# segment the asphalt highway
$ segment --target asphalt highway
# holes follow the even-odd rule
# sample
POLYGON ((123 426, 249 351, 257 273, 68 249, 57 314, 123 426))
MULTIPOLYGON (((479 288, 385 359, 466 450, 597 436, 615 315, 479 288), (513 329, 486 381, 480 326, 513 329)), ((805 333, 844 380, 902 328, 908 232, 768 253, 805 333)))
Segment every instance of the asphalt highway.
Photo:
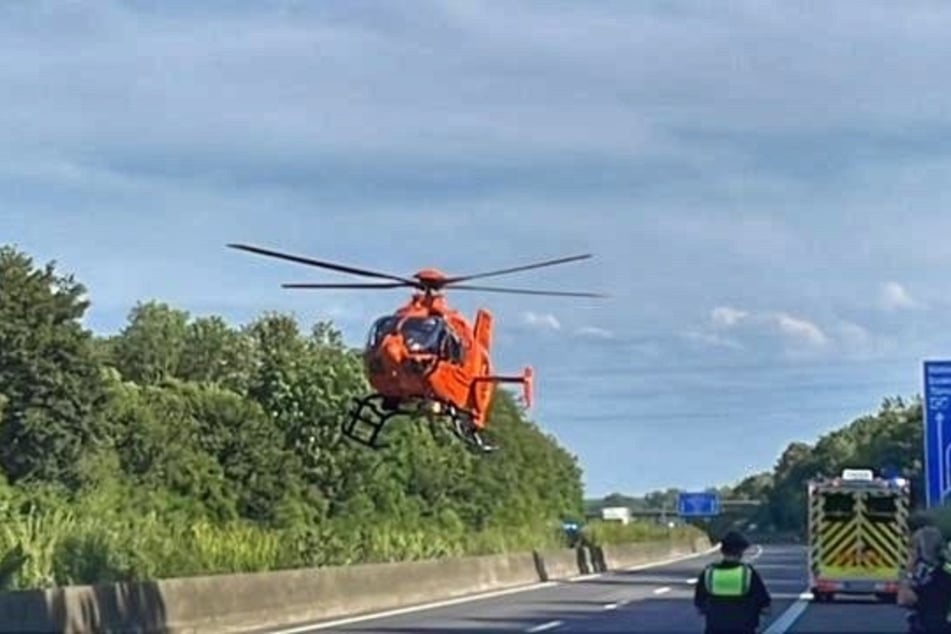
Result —
MULTIPOLYGON (((703 631, 702 620, 692 606, 693 584, 704 565, 717 559, 715 553, 667 563, 662 565, 581 577, 574 580, 544 584, 527 590, 492 593, 489 597, 463 599, 432 604, 428 607, 404 609, 381 615, 371 615, 291 628, 272 630, 272 634, 304 634, 329 631, 391 634, 436 633, 472 634, 486 632, 617 633, 698 633, 703 631)), ((807 591, 806 552, 802 546, 769 546, 751 548, 748 559, 760 571, 773 598, 773 606, 760 631, 766 634, 853 632, 905 632, 905 611, 898 607, 862 598, 838 598, 831 604, 813 604, 807 591)))

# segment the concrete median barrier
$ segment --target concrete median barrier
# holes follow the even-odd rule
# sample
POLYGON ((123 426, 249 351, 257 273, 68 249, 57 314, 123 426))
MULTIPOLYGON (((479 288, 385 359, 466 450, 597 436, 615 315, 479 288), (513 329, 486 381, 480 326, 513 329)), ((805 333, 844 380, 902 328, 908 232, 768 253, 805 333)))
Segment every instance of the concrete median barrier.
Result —
POLYGON ((594 551, 600 550, 602 552, 593 552, 592 557, 599 562, 599 570, 610 570, 621 569, 689 555, 706 551, 711 546, 707 539, 697 539, 688 541, 654 542, 617 545, 608 545, 594 551))
POLYGON ((176 632, 235 632, 345 617, 451 599, 487 591, 508 589, 665 559, 697 551, 698 545, 689 541, 544 551, 528 553, 257 573, 192 577, 149 582, 67 587, 47 590, 0 593, 0 632, 176 632))
POLYGON ((563 579, 583 574, 584 570, 579 562, 579 553, 583 553, 581 548, 575 549, 546 550, 535 553, 539 563, 539 572, 538 581, 545 581, 563 579))

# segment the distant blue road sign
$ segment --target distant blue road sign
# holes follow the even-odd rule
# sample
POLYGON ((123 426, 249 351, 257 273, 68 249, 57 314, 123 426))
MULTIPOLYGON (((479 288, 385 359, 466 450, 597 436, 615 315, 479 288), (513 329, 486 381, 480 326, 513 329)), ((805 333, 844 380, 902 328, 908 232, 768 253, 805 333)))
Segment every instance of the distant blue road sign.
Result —
POLYGON ((678 513, 680 517, 704 517, 715 516, 719 514, 719 497, 717 493, 703 492, 699 493, 679 493, 678 498, 678 513))
POLYGON ((925 361, 924 366, 924 439, 926 504, 929 508, 943 504, 947 495, 951 490, 951 475, 948 470, 951 465, 951 361, 925 361))

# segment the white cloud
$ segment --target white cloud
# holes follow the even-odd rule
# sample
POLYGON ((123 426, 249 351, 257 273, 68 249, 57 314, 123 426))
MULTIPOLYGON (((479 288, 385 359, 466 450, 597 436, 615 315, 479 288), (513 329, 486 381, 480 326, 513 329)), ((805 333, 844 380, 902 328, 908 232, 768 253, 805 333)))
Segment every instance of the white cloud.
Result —
POLYGON ((824 345, 829 342, 829 338, 818 325, 808 320, 792 316, 787 313, 778 313, 772 316, 772 317, 780 332, 787 336, 815 345, 824 345))
POLYGON ((894 354, 901 352, 901 347, 895 339, 878 333, 874 333, 865 327, 847 320, 840 320, 829 329, 832 338, 838 350, 847 357, 857 359, 867 359, 880 358, 885 355, 894 354))
POLYGON ((681 337, 691 341, 719 348, 726 348, 738 350, 743 349, 743 345, 733 339, 727 338, 717 334, 692 330, 680 333, 681 337))
POLYGON ((603 328, 591 326, 586 326, 576 329, 576 334, 583 337, 603 339, 610 339, 614 338, 614 333, 611 331, 603 328))
POLYGON ((540 314, 529 311, 522 314, 522 320, 525 325, 541 329, 561 330, 561 322, 552 314, 548 313, 540 314))
POLYGON ((847 345, 858 346, 864 346, 872 342, 872 334, 864 327, 852 322, 842 320, 835 327, 836 338, 847 345))
POLYGON ((740 324, 742 328, 733 331, 744 335, 743 342, 735 337, 727 337, 713 329, 695 329, 679 333, 680 338, 713 347, 750 350, 758 345, 769 347, 771 340, 779 339, 786 355, 794 357, 809 356, 817 353, 836 354, 850 359, 873 358, 895 353, 901 349, 897 339, 873 331, 865 326, 846 319, 832 319, 827 323, 821 324, 802 316, 783 311, 755 311, 732 308, 721 311, 718 323, 740 324))
POLYGON ((715 325, 726 327, 732 327, 749 316, 749 312, 730 307, 722 306, 714 308, 711 314, 711 318, 715 325))
POLYGON ((906 289, 900 284, 894 281, 890 281, 882 285, 880 296, 880 300, 881 306, 887 310, 893 310, 907 308, 914 308, 919 305, 910 295, 906 289))
MULTIPOLYGON (((711 320, 716 328, 732 328, 742 325, 762 331, 778 333, 790 342, 805 343, 811 346, 822 346, 830 342, 830 338, 819 325, 807 319, 784 312, 758 312, 741 309, 735 307, 719 306, 711 311, 711 320)), ((704 342, 710 345, 737 347, 739 342, 724 338, 715 333, 696 331, 690 331, 682 334, 688 339, 704 342)))

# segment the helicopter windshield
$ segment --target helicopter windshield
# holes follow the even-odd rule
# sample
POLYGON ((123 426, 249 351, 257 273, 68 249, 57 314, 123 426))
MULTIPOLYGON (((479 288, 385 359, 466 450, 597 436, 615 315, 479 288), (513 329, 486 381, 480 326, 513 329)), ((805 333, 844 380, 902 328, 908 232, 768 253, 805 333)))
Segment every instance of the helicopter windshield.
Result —
POLYGON ((372 325, 369 332, 367 342, 367 348, 375 348, 386 335, 395 331, 398 319, 392 315, 389 315, 378 318, 372 325))
POLYGON ((415 353, 421 353, 439 354, 442 342, 447 332, 445 322, 440 317, 411 317, 404 320, 400 327, 400 332, 409 351, 415 353))

